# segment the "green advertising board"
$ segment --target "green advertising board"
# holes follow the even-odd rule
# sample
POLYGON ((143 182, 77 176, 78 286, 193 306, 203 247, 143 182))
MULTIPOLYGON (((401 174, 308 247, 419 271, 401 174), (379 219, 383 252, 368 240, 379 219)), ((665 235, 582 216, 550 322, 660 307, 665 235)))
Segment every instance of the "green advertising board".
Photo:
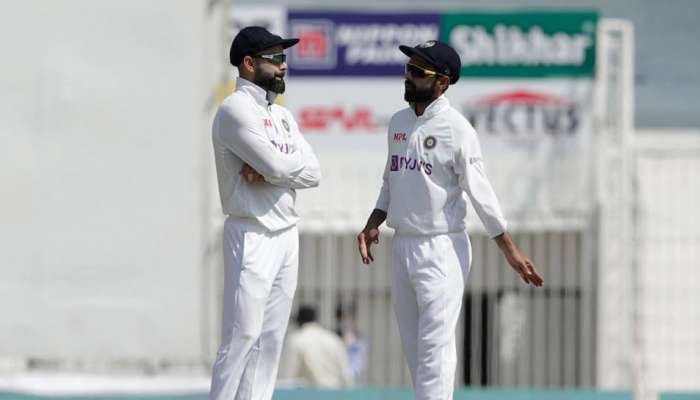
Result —
POLYGON ((597 12, 515 12, 513 13, 446 13, 441 16, 440 39, 454 47, 460 55, 462 62, 462 77, 534 78, 547 77, 593 77, 595 72, 596 34, 598 16, 597 12))

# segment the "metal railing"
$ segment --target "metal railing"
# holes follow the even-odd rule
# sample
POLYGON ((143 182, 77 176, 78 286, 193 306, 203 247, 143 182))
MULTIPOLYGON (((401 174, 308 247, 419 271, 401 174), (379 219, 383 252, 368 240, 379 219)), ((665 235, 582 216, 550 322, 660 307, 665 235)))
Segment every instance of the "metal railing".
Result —
MULTIPOLYGON (((595 348, 595 269, 593 265, 586 265, 587 237, 583 231, 569 231, 516 233, 514 238, 524 252, 530 256, 546 276, 547 284, 544 289, 531 289, 517 279, 491 239, 483 235, 472 235, 473 263, 467 285, 458 333, 459 366, 457 384, 479 386, 527 386, 552 387, 592 386, 594 382, 595 348)), ((312 304, 318 308, 321 324, 333 329, 337 323, 335 311, 339 304, 353 304, 356 311, 356 327, 369 341, 366 366, 358 380, 359 384, 398 386, 410 385, 391 302, 390 283, 391 253, 389 236, 385 235, 375 252, 375 263, 368 267, 362 265, 357 254, 354 234, 328 234, 302 233, 300 245, 300 268, 296 304, 312 304)))

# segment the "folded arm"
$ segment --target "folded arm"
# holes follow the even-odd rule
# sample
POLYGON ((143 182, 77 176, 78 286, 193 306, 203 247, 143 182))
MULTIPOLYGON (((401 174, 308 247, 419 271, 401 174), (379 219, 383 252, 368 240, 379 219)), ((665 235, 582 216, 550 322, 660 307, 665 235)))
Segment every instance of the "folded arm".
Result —
POLYGON ((291 176, 297 176, 305 167, 305 156, 300 152, 291 152, 287 154, 280 152, 269 139, 263 129, 262 125, 252 117, 241 112, 236 112, 229 107, 222 107, 220 111, 220 126, 219 138, 224 145, 247 164, 269 181, 287 179, 291 176))
POLYGON ((302 189, 316 187, 319 185, 321 177, 320 165, 317 157, 308 143, 298 131, 293 133, 294 137, 293 146, 296 152, 300 154, 303 160, 303 168, 294 173, 281 178, 274 178, 268 179, 268 182, 274 185, 284 187, 296 189, 302 189))

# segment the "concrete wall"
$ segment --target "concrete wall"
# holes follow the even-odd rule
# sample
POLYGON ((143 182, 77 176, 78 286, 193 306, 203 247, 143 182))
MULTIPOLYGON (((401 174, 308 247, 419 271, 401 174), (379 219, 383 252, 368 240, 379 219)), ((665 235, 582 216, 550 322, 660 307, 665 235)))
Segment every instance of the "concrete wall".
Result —
POLYGON ((201 217, 209 208, 209 187, 201 177, 210 175, 208 88, 214 87, 220 62, 212 61, 210 54, 219 51, 216 17, 204 1, 139 1, 99 2, 72 0, 57 2, 30 0, 3 6, 0 15, 0 104, 0 157, 2 164, 0 171, 0 267, 3 273, 0 282, 0 358, 34 357, 94 360, 111 359, 155 359, 174 355, 185 360, 201 358, 201 261, 206 239, 206 218, 201 217))
POLYGON ((700 131, 665 131, 651 130, 638 133, 635 162, 636 174, 636 234, 634 238, 637 270, 635 328, 637 335, 638 378, 646 398, 653 399, 660 391, 700 391, 700 275, 698 271, 698 256, 700 252, 700 215, 697 208, 700 203, 700 186, 697 182, 697 175, 700 170, 700 131))

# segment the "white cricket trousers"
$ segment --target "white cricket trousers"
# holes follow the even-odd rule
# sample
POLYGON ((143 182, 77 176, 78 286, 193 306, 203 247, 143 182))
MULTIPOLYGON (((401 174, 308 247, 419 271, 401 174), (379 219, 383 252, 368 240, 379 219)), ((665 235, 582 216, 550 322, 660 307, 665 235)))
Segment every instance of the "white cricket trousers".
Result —
POLYGON ((225 272, 222 333, 221 344, 213 367, 210 400, 271 400, 274 389, 283 342, 288 323, 297 282, 298 268, 298 231, 295 226, 280 231, 270 232, 255 222, 229 217, 224 224, 223 241, 225 272))
POLYGON ((460 313, 464 289, 471 262, 471 245, 466 232, 419 236, 396 234, 393 239, 393 256, 392 299, 405 355, 412 379, 417 400, 451 400, 454 388, 457 357, 455 332, 460 313))

